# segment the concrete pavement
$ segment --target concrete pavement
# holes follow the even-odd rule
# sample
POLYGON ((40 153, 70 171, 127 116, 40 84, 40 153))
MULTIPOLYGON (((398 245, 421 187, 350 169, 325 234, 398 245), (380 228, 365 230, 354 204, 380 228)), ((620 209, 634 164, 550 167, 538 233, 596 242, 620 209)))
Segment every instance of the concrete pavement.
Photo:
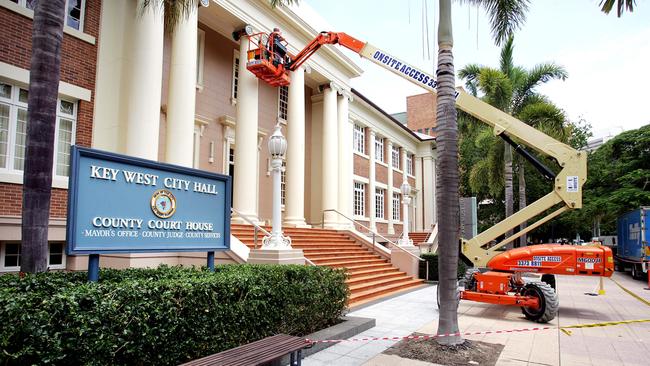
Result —
MULTIPOLYGON (((556 329, 528 332, 466 336, 467 339, 504 344, 504 349, 496 365, 650 365, 650 323, 635 323, 604 327, 571 329, 571 337, 556 329)), ((610 279, 604 279, 606 294, 602 296, 589 296, 584 293, 597 292, 598 278, 564 276, 557 279, 558 292, 560 299, 559 316, 547 325, 556 327, 592 323, 650 318, 650 307, 622 290, 610 279)), ((377 326, 355 337, 406 336, 416 331, 427 334, 436 334, 438 313, 435 303, 435 285, 367 307, 349 315, 377 318, 377 326)), ((396 341, 373 341, 341 343, 304 359, 304 365, 431 365, 433 364, 380 354, 396 341)), ((518 308, 462 301, 459 307, 459 329, 464 332, 513 329, 534 327, 536 324, 526 320, 518 308)), ((629 275, 617 273, 612 278, 637 295, 650 302, 650 291, 644 290, 646 283, 634 280, 629 275)))

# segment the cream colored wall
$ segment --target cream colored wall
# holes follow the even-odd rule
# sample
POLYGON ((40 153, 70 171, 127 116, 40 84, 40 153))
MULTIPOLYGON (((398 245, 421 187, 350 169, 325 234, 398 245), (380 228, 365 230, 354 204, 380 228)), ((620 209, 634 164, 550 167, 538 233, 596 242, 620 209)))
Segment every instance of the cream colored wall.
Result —
POLYGON ((322 220, 322 139, 323 107, 323 98, 322 94, 316 94, 311 97, 312 104, 311 123, 309 131, 309 144, 307 148, 310 152, 309 160, 305 160, 309 166, 310 182, 309 196, 305 200, 310 202, 310 210, 306 212, 306 219, 308 224, 320 224, 322 220))

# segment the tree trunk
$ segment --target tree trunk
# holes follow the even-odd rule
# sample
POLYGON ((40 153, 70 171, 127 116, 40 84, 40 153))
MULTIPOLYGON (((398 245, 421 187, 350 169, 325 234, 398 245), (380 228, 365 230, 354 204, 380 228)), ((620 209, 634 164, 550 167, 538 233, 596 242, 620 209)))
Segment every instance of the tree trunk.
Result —
MULTIPOLYGON (((505 199, 505 214, 506 218, 511 216, 514 212, 513 179, 512 160, 513 162, 512 147, 508 144, 504 142, 504 165, 505 199)), ((506 231, 506 237, 509 237, 513 235, 513 230, 506 231)), ((511 242, 507 244, 507 248, 513 248, 513 243, 511 242)))
MULTIPOLYGON (((440 19, 438 33, 439 47, 437 77, 438 84, 437 109, 437 145, 438 157, 437 161, 436 198, 438 205, 439 245, 439 287, 440 301, 438 334, 447 334, 459 332, 457 312, 458 307, 457 284, 457 268, 459 256, 459 234, 460 230, 459 207, 458 135, 457 116, 455 105, 455 79, 452 48, 453 44, 451 21, 451 0, 440 0, 440 19)), ((453 345, 465 342, 460 336, 437 338, 438 343, 446 345, 453 345)))
POLYGON ((51 192, 54 147, 58 89, 60 76, 60 56, 65 10, 65 0, 38 1, 34 11, 28 106, 26 149, 23 184, 22 236, 21 251, 21 271, 34 273, 45 271, 47 267, 48 241, 47 243, 51 192))
MULTIPOLYGON (((527 204, 526 197, 526 191, 525 168, 525 163, 522 158, 519 163, 518 175, 519 181, 519 211, 525 208, 527 204)), ((524 234, 519 237, 519 247, 523 247, 527 246, 527 236, 528 235, 524 234)), ((520 232, 524 230, 527 226, 527 222, 525 221, 520 224, 520 232)))

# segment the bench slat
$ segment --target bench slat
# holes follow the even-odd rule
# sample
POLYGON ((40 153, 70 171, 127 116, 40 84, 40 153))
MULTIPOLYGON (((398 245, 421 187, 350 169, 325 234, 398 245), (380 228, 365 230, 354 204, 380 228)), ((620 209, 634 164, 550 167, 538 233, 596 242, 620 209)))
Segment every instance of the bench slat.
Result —
POLYGON ((307 344, 304 339, 283 334, 272 336, 244 345, 182 364, 182 366, 205 366, 228 365, 236 366, 240 365, 244 366, 255 365, 271 361, 298 350, 304 348, 307 344))

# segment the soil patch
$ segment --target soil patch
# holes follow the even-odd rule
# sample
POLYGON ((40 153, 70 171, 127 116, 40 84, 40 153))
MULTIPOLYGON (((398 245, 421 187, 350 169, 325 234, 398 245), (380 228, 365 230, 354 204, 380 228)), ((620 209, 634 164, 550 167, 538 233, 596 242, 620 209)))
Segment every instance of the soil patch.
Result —
MULTIPOLYGON (((494 366, 505 345, 495 344, 477 341, 473 341, 465 340, 464 344, 454 347, 440 346, 435 339, 423 339, 421 340, 402 340, 382 353, 386 354, 444 365, 455 366, 477 365, 484 366, 494 366)), ((415 332, 413 335, 424 335, 415 332)))

